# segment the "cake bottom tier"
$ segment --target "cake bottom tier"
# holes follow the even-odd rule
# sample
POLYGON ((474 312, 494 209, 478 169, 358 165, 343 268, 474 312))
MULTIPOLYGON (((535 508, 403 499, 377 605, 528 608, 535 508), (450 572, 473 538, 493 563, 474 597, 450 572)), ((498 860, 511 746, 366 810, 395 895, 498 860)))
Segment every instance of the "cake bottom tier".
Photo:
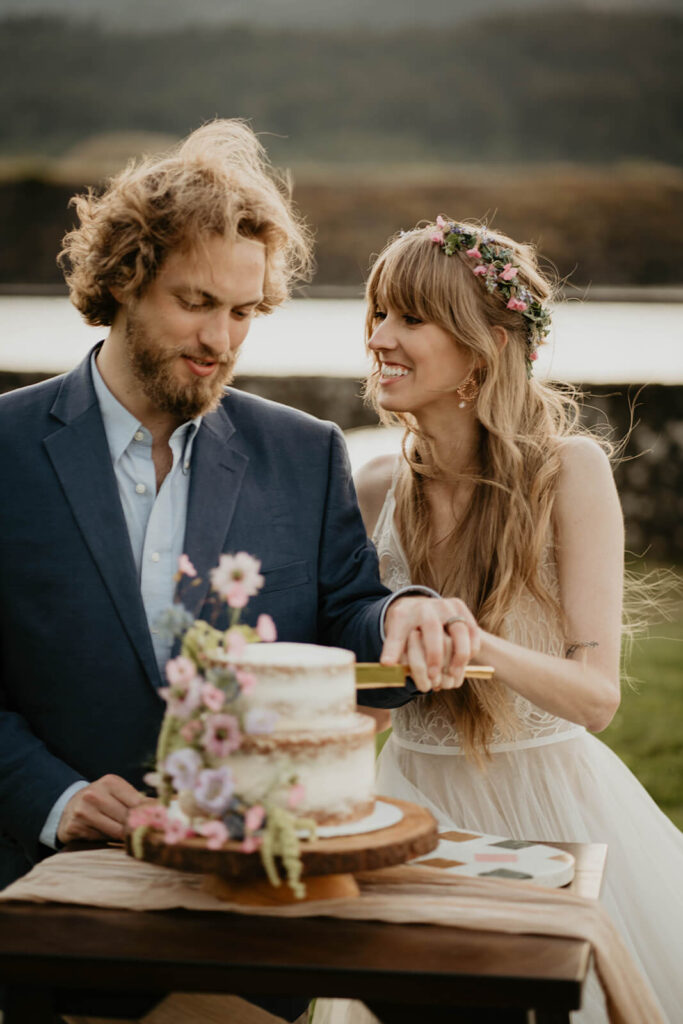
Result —
POLYGON ((279 779, 285 782, 294 776, 303 787, 305 796, 296 807, 296 815, 313 818, 319 825, 331 825, 358 820, 372 813, 375 801, 375 760, 374 721, 368 716, 354 712, 335 729, 316 730, 244 736, 240 749, 223 760, 233 773, 236 792, 249 803, 255 802, 279 779))

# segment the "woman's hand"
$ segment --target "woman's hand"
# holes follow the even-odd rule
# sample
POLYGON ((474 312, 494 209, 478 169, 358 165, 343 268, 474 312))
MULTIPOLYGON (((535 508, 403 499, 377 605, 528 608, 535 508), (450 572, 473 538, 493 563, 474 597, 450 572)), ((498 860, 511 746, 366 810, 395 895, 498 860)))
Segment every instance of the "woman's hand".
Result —
POLYGON ((403 663, 408 664, 411 676, 420 691, 451 689, 462 686, 466 664, 479 652, 481 636, 477 622, 466 604, 457 598, 440 599, 407 595, 398 598, 389 605, 385 620, 386 638, 381 657, 382 664, 389 665, 403 663))

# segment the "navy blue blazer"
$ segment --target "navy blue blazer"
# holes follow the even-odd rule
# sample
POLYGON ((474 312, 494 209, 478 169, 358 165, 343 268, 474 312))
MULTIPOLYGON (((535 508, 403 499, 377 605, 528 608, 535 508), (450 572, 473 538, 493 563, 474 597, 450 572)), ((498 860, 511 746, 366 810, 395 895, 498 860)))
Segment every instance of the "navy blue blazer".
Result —
MULTIPOLYGON (((164 705, 157 691, 161 684, 103 425, 92 381, 88 356, 72 373, 0 397, 0 858, 0 884, 8 882, 49 851, 37 839, 54 801, 73 782, 115 772, 139 788, 153 758, 164 705)), ((275 619, 280 639, 342 646, 354 650, 360 660, 376 660, 380 650, 379 619, 388 591, 379 583, 376 553, 367 540, 356 502, 344 443, 337 426, 242 392, 229 391, 217 411, 204 417, 194 443, 185 548, 203 582, 192 591, 194 613, 201 616, 208 593, 209 572, 223 552, 245 551, 261 559, 266 584, 243 615, 248 623, 267 610, 275 619)), ((387 707, 410 699, 411 691, 372 691, 372 703, 387 707)))

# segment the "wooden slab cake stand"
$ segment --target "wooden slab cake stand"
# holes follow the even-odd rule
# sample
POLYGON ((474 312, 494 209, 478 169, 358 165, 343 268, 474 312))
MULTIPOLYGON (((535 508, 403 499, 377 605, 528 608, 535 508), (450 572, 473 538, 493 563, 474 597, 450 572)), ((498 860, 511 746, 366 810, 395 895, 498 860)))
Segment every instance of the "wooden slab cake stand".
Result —
MULTIPOLYGON (((400 808, 404 817, 394 825, 361 834, 301 841, 302 876, 305 882, 307 900, 353 897, 360 893, 353 873, 397 865, 430 852, 438 845, 437 823, 430 813, 416 804, 382 797, 382 801, 400 808)), ((272 886, 266 877, 259 852, 244 853, 239 842, 229 841, 219 850, 209 850, 202 838, 192 838, 167 846, 160 831, 150 830, 144 836, 140 845, 143 860, 162 866, 205 875, 205 888, 215 896, 229 901, 252 905, 266 905, 298 902, 285 880, 277 887, 272 886)), ((133 857, 131 835, 129 831, 126 836, 126 850, 133 857)), ((280 877, 285 876, 278 857, 276 861, 280 877)))

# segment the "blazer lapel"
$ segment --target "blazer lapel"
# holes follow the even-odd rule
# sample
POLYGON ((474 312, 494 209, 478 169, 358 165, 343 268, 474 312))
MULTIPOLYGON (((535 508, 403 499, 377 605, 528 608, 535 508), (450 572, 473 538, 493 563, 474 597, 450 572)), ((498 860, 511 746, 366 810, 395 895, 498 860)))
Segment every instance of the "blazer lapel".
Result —
POLYGON ((85 541, 99 570, 120 618, 152 684, 156 688, 161 681, 138 583, 136 570, 105 433, 90 373, 90 354, 79 367, 66 377, 51 413, 65 425, 45 438, 44 444, 85 541))
POLYGON ((189 611, 197 615, 208 595, 210 570, 218 564, 219 556, 223 551, 249 459, 237 446, 235 428, 224 407, 220 406, 217 411, 204 417, 193 446, 191 480, 184 548, 197 571, 200 582, 196 587, 186 589, 184 601, 189 611))

